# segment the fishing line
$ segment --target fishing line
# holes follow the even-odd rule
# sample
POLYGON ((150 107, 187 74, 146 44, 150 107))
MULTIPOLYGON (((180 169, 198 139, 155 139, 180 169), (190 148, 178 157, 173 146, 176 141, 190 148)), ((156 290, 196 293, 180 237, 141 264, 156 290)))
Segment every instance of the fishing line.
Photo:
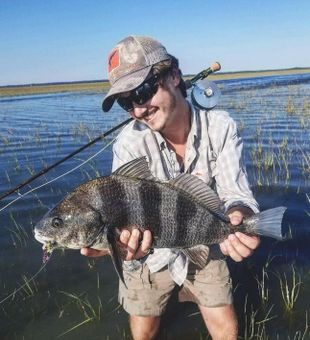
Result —
POLYGON ((10 294, 2 300, 0 301, 0 305, 6 301, 8 299, 13 296, 15 297, 15 294, 19 292, 21 290, 37 277, 40 273, 46 266, 48 262, 49 262, 52 255, 52 253, 51 253, 48 259, 44 262, 40 268, 33 276, 17 289, 16 289, 10 294))
MULTIPOLYGON (((101 149, 93 155, 74 168, 51 180, 30 190, 23 194, 18 193, 19 195, 16 199, 12 201, 2 208, 0 210, 1 211, 15 202, 20 199, 24 197, 30 193, 51 183, 67 175, 76 170, 94 158, 105 150, 112 144, 113 144, 116 138, 114 138, 101 149)), ((0 301, 0 305, 13 296, 21 290, 37 277, 46 266, 48 262, 49 262, 52 255, 51 253, 50 255, 40 268, 33 276, 17 289, 16 289, 10 294, 2 300, 0 301)))
MULTIPOLYGON (((52 169, 75 155, 98 141, 104 138, 121 127, 127 124, 134 119, 132 117, 127 119, 119 124, 113 127, 85 145, 79 148, 68 155, 62 159, 42 170, 25 181, 1 195, 0 196, 0 201, 4 198, 17 191, 37 178, 41 176, 52 169)), ((208 92, 216 87, 205 89, 199 89, 198 92, 194 85, 198 80, 202 80, 207 77, 211 74, 220 70, 221 66, 219 62, 214 62, 211 66, 197 74, 196 76, 190 79, 185 80, 184 83, 187 90, 194 86, 195 92, 197 97, 202 101, 202 105, 207 104, 209 99, 215 94, 208 92)), ((206 108, 210 108, 208 104, 206 107, 206 108)))
MULTIPOLYGON (((214 107, 216 105, 218 97, 215 85, 208 84, 208 88, 204 88, 200 86, 196 86, 196 82, 204 79, 211 74, 220 70, 221 66, 219 62, 215 62, 214 64, 199 73, 194 77, 190 79, 184 81, 186 89, 194 88, 192 92, 192 99, 194 99, 193 103, 203 108, 209 109, 214 107)), ((0 210, 1 211, 27 194, 41 187, 41 186, 27 192, 26 194, 22 195, 19 192, 19 190, 37 178, 41 176, 60 164, 64 162, 78 153, 122 127, 134 119, 131 117, 120 123, 85 145, 79 148, 68 155, 62 159, 42 170, 25 181, 1 195, 0 196, 0 200, 8 196, 13 193, 18 193, 19 197, 8 204, 0 210)))
POLYGON ((128 119, 113 127, 85 145, 79 148, 60 160, 37 173, 30 178, 0 196, 0 201, 4 198, 17 191, 37 178, 41 176, 49 171, 55 167, 59 165, 75 155, 80 152, 92 145, 98 141, 99 141, 125 125, 130 122, 134 118, 128 118, 128 119))
POLYGON ((79 168, 94 158, 102 152, 112 144, 113 144, 116 138, 115 138, 112 140, 101 149, 93 155, 87 159, 77 166, 66 172, 58 176, 43 184, 31 189, 23 194, 20 194, 18 191, 17 193, 19 196, 0 209, 0 213, 2 211, 20 199, 23 198, 30 193, 34 192, 34 191, 39 189, 71 173, 79 168))

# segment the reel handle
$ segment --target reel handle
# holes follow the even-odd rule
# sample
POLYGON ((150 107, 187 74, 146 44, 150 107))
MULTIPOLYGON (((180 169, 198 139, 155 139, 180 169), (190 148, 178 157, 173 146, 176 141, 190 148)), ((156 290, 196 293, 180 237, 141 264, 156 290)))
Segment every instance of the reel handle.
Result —
POLYGON ((221 66, 219 62, 214 62, 211 66, 197 74, 196 76, 191 79, 189 79, 185 81, 186 89, 188 89, 192 87, 198 80, 201 80, 205 78, 212 73, 219 71, 221 68, 221 66))

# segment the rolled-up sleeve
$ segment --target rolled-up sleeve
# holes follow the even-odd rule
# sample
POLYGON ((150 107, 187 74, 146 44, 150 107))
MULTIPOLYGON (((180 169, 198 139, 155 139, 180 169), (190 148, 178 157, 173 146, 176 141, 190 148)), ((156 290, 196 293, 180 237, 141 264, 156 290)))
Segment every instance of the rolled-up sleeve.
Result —
POLYGON ((242 153, 243 145, 242 140, 238 133, 235 121, 225 112, 218 115, 211 121, 210 130, 210 136, 214 142, 213 145, 213 150, 216 160, 213 175, 215 179, 217 192, 219 196, 224 203, 225 210, 227 210, 234 206, 244 206, 248 207, 255 213, 259 211, 258 202, 254 199, 248 180, 246 170, 242 161, 242 153))

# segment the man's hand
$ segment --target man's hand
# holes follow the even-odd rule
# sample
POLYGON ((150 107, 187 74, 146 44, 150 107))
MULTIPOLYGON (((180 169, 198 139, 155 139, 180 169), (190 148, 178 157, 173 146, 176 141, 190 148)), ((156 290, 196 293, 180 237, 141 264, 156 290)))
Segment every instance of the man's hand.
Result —
MULTIPOLYGON (((142 241, 140 238, 141 233, 138 229, 134 229, 130 232, 129 230, 122 230, 120 237, 120 246, 122 247, 125 254, 124 260, 128 260, 139 259, 147 255, 148 254, 152 244, 152 236, 149 230, 144 231, 142 237, 142 241)), ((91 248, 81 248, 81 254, 86 256, 93 257, 98 257, 103 256, 109 254, 109 249, 100 250, 96 250, 91 248)))
MULTIPOLYGON (((223 254, 230 256, 233 260, 240 263, 243 259, 248 257, 252 255, 254 250, 259 246, 260 242, 260 238, 257 236, 249 236, 244 234, 240 232, 236 232, 235 234, 230 234, 227 239, 220 244, 220 248, 223 254)), ((244 216, 248 215, 249 212, 243 209, 239 208, 234 208, 236 209, 232 209, 228 215, 230 219, 231 225, 239 225, 243 221, 244 216)))

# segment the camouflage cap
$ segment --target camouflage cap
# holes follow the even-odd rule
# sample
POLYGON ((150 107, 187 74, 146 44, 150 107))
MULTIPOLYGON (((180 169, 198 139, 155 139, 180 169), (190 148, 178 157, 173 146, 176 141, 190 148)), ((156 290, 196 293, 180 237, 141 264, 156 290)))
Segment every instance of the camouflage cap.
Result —
POLYGON ((171 58, 164 46, 154 39, 149 37, 139 36, 129 36, 118 43, 112 50, 108 58, 108 66, 109 80, 111 87, 104 99, 102 105, 102 109, 106 112, 110 110, 118 94, 132 90, 139 86, 146 78, 154 64, 171 58))

